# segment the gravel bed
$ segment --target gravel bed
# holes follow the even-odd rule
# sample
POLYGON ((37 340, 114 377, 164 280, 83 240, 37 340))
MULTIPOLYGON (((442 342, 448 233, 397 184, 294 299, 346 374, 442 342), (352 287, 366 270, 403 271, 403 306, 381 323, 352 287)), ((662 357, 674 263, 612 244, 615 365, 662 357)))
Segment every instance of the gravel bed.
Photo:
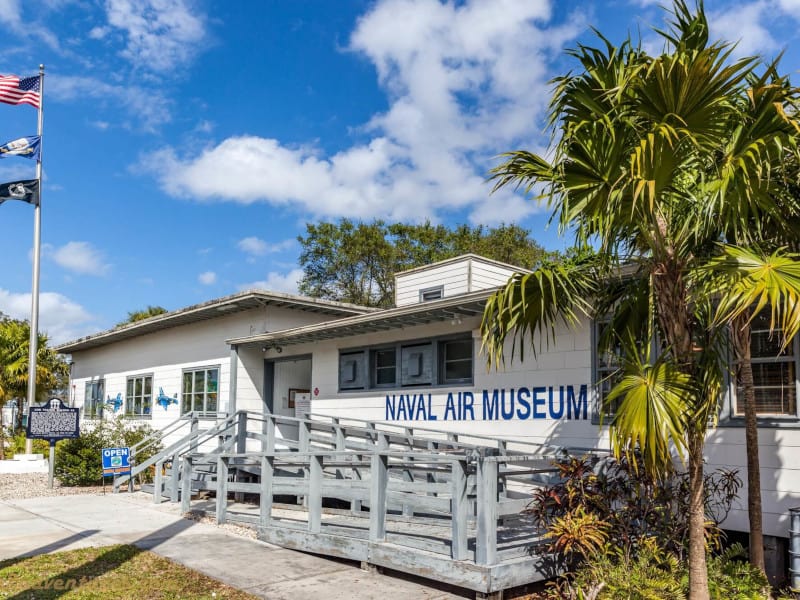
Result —
MULTIPOLYGON (((80 494, 103 495, 103 486, 75 487, 61 486, 60 482, 55 478, 53 490, 48 487, 48 473, 23 473, 21 474, 0 474, 0 500, 13 500, 38 497, 75 495, 80 494)), ((106 485, 106 493, 110 493, 112 486, 106 485)))

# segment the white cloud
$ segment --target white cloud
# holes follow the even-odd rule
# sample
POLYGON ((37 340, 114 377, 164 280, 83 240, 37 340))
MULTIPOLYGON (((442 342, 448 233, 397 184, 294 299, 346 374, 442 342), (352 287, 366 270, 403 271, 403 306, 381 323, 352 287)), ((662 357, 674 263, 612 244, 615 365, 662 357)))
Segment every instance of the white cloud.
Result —
POLYGON ((217 276, 215 272, 210 271, 206 271, 198 275, 198 280, 201 284, 206 285, 210 285, 214 284, 217 280, 217 276))
MULTIPOLYGON (((193 13, 191 3, 185 0, 106 0, 106 12, 109 25, 123 32, 126 38, 126 47, 120 54, 138 67, 162 73, 186 64, 191 61, 206 37, 204 16, 193 13)), ((95 28, 95 35, 107 35, 106 30, 95 28)))
POLYGON ((48 76, 47 93, 59 101, 84 101, 89 98, 97 100, 101 106, 106 105, 112 110, 122 107, 135 116, 136 125, 124 122, 119 124, 129 129, 142 129, 146 131, 152 131, 171 120, 171 101, 155 89, 136 86, 113 85, 103 80, 90 77, 52 75, 48 76))
POLYGON ((22 11, 22 4, 21 0, 0 0, 0 22, 8 29, 12 31, 16 34, 26 38, 37 38, 43 42, 52 49, 58 51, 60 48, 58 38, 51 30, 29 18, 23 18, 22 11))
POLYGON ((262 256, 271 253, 275 253, 283 251, 291 247, 295 244, 295 240, 292 238, 276 243, 269 243, 255 236, 251 236, 242 239, 237 242, 237 247, 242 251, 253 256, 262 256))
POLYGON ((252 289, 262 289, 270 291, 294 294, 298 294, 298 284, 303 275, 303 269, 294 269, 287 273, 270 272, 264 280, 239 285, 238 288, 241 291, 252 289))
POLYGON ((101 252, 92 246, 89 242, 79 241, 71 241, 63 246, 57 248, 47 244, 42 245, 42 254, 51 259, 60 266, 70 271, 81 274, 102 275, 108 272, 110 265, 106 263, 101 252))
MULTIPOLYGON (((163 189, 175 196, 242 203, 267 202, 277 205, 290 205, 318 217, 382 217, 400 220, 435 219, 444 212, 464 209, 481 213, 490 188, 484 180, 494 154, 516 147, 531 147, 533 140, 541 140, 542 118, 548 96, 548 65, 561 46, 584 29, 582 17, 574 16, 564 23, 546 27, 552 16, 549 2, 521 2, 517 0, 474 0, 461 3, 443 3, 426 0, 383 0, 357 22, 348 49, 370 60, 388 97, 388 111, 374 115, 359 131, 370 139, 329 156, 313 146, 289 147, 279 140, 252 136, 231 137, 196 154, 184 155, 172 148, 163 148, 141 157, 140 166, 157 177, 163 189)), ((494 198, 498 203, 514 197, 505 191, 494 198)))
POLYGON ((110 33, 111 29, 106 26, 96 26, 90 30, 88 35, 92 39, 103 39, 110 33))
MULTIPOLYGON (((80 305, 59 293, 49 292, 41 292, 39 298, 40 315, 39 322, 39 330, 48 333, 51 344, 56 345, 91 333, 99 329, 94 323, 96 318, 80 305)), ((16 293, 0 288, 0 312, 16 319, 30 320, 31 293, 16 293)))
POLYGON ((708 15, 711 39, 719 39, 738 43, 733 53, 737 56, 747 56, 763 54, 768 54, 777 50, 779 46, 778 42, 771 36, 770 29, 763 21, 781 6, 776 7, 774 3, 763 1, 756 1, 751 3, 733 4, 727 5, 725 10, 718 12, 714 12, 708 15))

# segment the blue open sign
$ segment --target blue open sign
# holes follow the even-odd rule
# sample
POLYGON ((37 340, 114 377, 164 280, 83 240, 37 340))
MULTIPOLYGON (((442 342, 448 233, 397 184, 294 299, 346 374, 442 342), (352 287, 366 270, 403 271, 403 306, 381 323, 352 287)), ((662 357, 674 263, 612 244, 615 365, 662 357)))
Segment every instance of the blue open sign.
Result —
POLYGON ((102 458, 103 476, 126 475, 130 475, 131 469, 129 461, 130 451, 128 447, 119 447, 117 448, 104 448, 102 451, 102 458))

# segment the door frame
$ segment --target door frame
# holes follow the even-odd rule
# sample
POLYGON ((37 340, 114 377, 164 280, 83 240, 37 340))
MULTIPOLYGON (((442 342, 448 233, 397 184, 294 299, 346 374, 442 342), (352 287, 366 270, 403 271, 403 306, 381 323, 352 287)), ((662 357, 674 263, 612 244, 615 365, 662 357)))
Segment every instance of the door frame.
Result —
POLYGON ((295 355, 283 357, 265 358, 263 363, 264 367, 262 405, 262 410, 263 414, 272 414, 274 411, 274 393, 275 371, 275 364, 282 362, 291 362, 303 360, 307 360, 311 361, 312 367, 312 376, 313 374, 313 354, 307 354, 295 355))

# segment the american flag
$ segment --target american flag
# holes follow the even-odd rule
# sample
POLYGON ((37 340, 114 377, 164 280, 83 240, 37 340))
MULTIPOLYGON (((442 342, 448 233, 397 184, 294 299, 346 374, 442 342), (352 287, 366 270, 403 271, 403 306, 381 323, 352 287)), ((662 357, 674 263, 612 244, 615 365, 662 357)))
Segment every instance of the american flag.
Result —
POLYGON ((28 104, 38 108, 40 107, 39 77, 35 76, 20 79, 17 75, 0 75, 0 102, 14 105, 23 104, 28 104))

